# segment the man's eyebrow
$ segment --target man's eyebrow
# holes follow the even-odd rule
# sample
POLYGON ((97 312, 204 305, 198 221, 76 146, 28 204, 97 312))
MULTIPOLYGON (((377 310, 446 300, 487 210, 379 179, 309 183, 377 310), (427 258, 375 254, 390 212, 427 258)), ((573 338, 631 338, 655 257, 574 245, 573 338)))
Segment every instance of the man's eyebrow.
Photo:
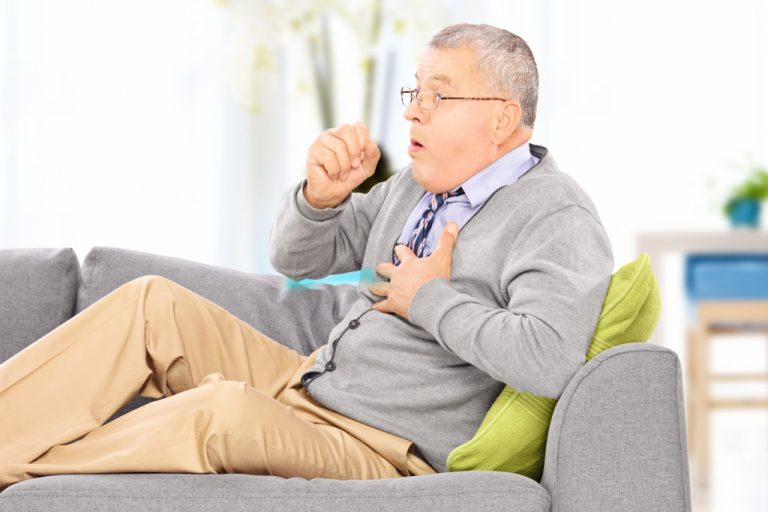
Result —
MULTIPOLYGON (((440 81, 449 86, 452 86, 453 84, 451 80, 448 76, 444 75, 432 75, 434 76, 429 76, 426 80, 426 81, 437 80, 435 81, 440 81)), ((419 81, 418 75, 419 74, 415 74, 414 76, 418 82, 418 79, 419 81)))

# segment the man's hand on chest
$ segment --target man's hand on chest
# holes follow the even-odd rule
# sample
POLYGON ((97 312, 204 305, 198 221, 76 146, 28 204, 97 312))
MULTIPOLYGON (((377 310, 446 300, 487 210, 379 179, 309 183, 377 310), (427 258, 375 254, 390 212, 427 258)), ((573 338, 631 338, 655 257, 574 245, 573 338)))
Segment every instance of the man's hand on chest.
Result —
POLYGON ((451 274, 452 255, 458 233, 457 223, 449 222, 441 234, 435 249, 429 256, 418 258, 408 246, 400 244, 394 249, 401 263, 397 266, 391 263, 380 263, 375 268, 378 273, 390 282, 377 282, 370 285, 369 290, 374 294, 387 298, 374 304, 373 308, 379 311, 387 313, 395 313, 408 321, 408 311, 413 298, 420 287, 430 280, 436 278, 445 278, 450 280, 451 274))

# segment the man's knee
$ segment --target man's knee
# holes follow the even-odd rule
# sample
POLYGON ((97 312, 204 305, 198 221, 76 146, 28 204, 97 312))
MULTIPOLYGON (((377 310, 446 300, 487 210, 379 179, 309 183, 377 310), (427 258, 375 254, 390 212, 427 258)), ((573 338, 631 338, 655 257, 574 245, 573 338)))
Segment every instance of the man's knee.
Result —
POLYGON ((163 302, 172 300, 176 294, 175 292, 182 286, 171 279, 158 275, 152 275, 148 274, 136 278, 124 284, 121 288, 125 288, 140 299, 147 302, 153 299, 163 302))
POLYGON ((168 278, 159 275, 147 274, 148 275, 143 275, 132 280, 127 283, 141 288, 145 288, 149 289, 161 287, 169 287, 178 286, 178 283, 168 278))
POLYGON ((254 420, 248 418, 252 415, 253 406, 259 406, 253 395, 247 392, 245 382, 228 380, 220 373, 215 373, 206 376, 195 390, 198 397, 196 406, 210 415, 213 424, 217 426, 218 433, 229 433, 241 426, 254 420))

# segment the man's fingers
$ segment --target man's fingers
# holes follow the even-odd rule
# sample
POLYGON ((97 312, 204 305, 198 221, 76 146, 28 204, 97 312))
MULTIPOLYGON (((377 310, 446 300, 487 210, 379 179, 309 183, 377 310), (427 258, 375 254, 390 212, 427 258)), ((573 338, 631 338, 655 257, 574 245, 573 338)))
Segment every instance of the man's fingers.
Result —
POLYGON ((375 268, 376 272, 387 279, 391 279, 392 271, 396 268, 394 264, 390 263, 379 263, 375 268))
POLYGON ((374 158, 374 157, 378 158, 380 155, 380 151, 377 142, 372 139, 367 142, 365 146, 365 152, 366 158, 374 158))
POLYGON ((416 258, 416 255, 410 247, 404 244, 397 244, 395 247, 395 253, 401 262, 401 263, 412 257, 416 258))
POLYGON ((357 131, 354 125, 342 125, 331 130, 331 134, 342 141, 345 145, 348 157, 350 163, 350 167, 359 167, 361 155, 365 146, 365 140, 361 143, 358 136, 357 131))
POLYGON ((365 147, 365 155, 364 166, 368 172, 369 175, 373 173, 380 158, 381 154, 377 142, 373 140, 369 140, 365 147))
POLYGON ((334 152, 321 145, 317 145, 310 154, 308 164, 323 167, 330 178, 333 178, 339 174, 340 168, 337 158, 334 152))
MULTIPOLYGON (((370 176, 380 155, 377 144, 369 139, 368 127, 362 123, 342 125, 323 131, 309 149, 307 162, 308 166, 322 166, 329 179, 336 180, 340 178, 345 179, 350 170, 363 170, 366 176, 370 176)), ((359 172, 355 172, 355 180, 359 177, 359 172)))
MULTIPOLYGON (((373 294, 388 297, 389 293, 389 282, 375 281, 369 285, 369 289, 373 294)), ((392 263, 381 263, 376 265, 375 269, 377 273, 387 279, 390 279, 394 268, 396 268, 392 263)))
POLYGON ((365 141, 361 142, 357 133, 357 131, 354 125, 343 125, 339 131, 338 136, 345 142, 350 158, 350 162, 352 162, 352 167, 356 167, 360 165, 361 156, 364 150, 365 145, 365 141))
POLYGON ((433 254, 446 252, 446 254, 451 255, 456 241, 458 230, 458 225, 454 222, 449 222, 443 230, 438 240, 437 245, 433 254))
POLYGON ((320 143, 327 149, 333 152, 339 165, 340 171, 330 177, 335 179, 340 175, 345 173, 351 168, 351 164, 349 154, 346 145, 344 141, 335 136, 327 130, 320 138, 320 143))
POLYGON ((454 242, 456 238, 458 233, 458 225, 453 221, 449 221, 444 228, 443 232, 448 233, 451 237, 451 238, 454 242))
POLYGON ((369 132, 367 126, 364 124, 359 122, 352 125, 358 142, 358 147, 360 152, 364 151, 369 141, 369 132))
POLYGON ((369 285, 369 290, 375 295, 387 297, 389 294, 389 283, 377 282, 369 285))

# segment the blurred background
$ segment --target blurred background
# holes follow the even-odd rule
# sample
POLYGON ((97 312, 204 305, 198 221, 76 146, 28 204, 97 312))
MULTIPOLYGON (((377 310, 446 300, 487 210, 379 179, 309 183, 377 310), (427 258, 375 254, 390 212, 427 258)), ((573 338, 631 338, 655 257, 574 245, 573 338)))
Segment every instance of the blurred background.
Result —
POLYGON ((594 200, 613 245, 616 269, 648 251, 663 295, 662 318, 652 341, 676 349, 684 366, 686 398, 723 405, 706 412, 710 427, 704 441, 710 462, 700 470, 692 451, 691 467, 695 510, 768 510, 768 307, 768 48, 768 3, 762 0, 629 2, 545 0, 403 1, 107 0, 0 0, 0 248, 73 247, 81 262, 92 246, 111 246, 174 256, 249 272, 274 273, 267 258, 267 238, 279 206, 291 187, 303 178, 306 149, 325 127, 364 120, 386 156, 380 170, 382 179, 407 165, 408 124, 403 120, 398 88, 412 85, 416 63, 430 36, 448 23, 490 23, 512 31, 527 40, 540 68, 539 112, 532 142, 548 147, 562 170, 573 177, 594 200), (706 363, 731 375, 725 383, 712 383, 712 396, 694 395, 692 369, 706 363), (706 344, 710 357, 703 363, 691 354, 706 344), (707 316, 698 313, 705 300, 711 307, 707 316), (727 406, 727 394, 742 396, 727 406))

